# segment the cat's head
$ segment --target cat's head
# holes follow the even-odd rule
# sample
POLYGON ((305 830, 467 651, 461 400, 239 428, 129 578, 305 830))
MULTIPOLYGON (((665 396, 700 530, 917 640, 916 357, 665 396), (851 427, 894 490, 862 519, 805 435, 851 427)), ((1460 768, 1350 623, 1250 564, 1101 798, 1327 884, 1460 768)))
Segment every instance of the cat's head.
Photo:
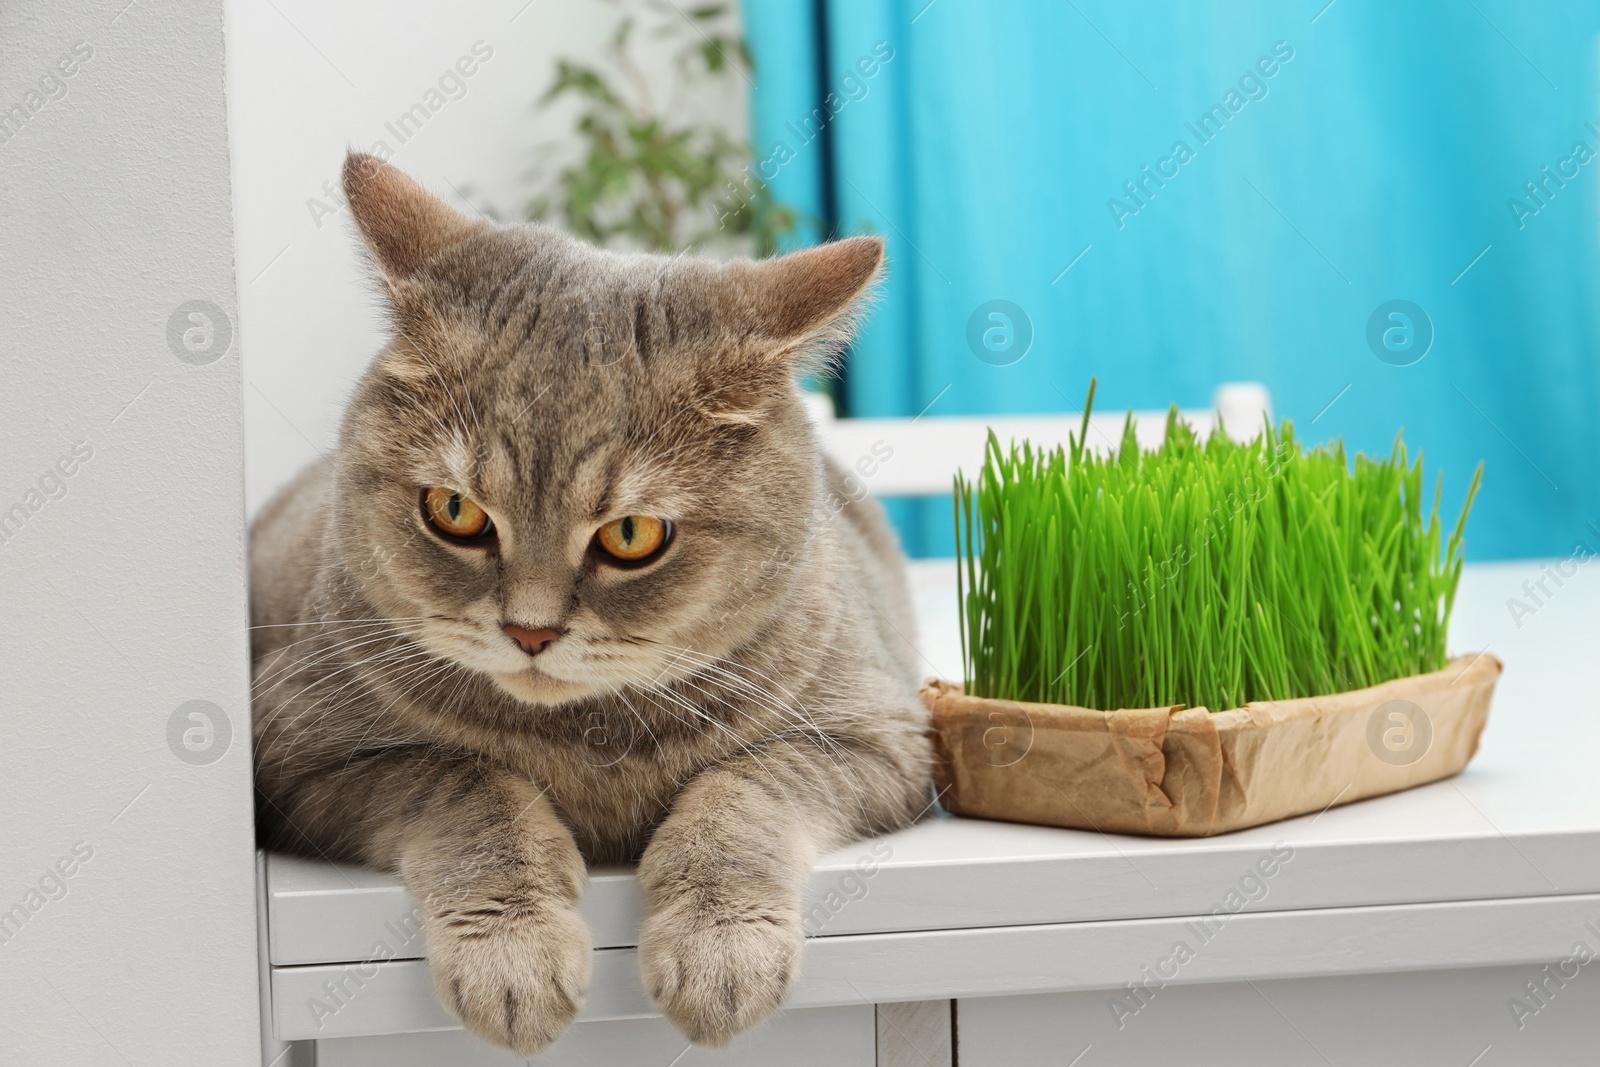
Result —
POLYGON ((352 154, 345 167, 345 192, 390 309, 395 333, 352 399, 341 437, 333 530, 347 572, 375 608, 432 653, 489 676, 524 702, 549 705, 682 677, 752 637, 784 602, 827 536, 815 519, 822 491, 819 452, 794 377, 837 349, 883 261, 881 240, 857 237, 765 261, 721 261, 599 251, 548 227, 499 226, 464 216, 389 164, 352 154))

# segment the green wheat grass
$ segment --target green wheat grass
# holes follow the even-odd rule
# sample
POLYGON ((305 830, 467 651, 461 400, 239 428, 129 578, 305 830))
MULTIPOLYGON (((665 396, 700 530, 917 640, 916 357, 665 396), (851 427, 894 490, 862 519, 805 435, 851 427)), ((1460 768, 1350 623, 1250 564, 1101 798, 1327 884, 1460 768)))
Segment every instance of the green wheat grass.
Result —
POLYGON ((1427 502, 1420 454, 1413 463, 1398 435, 1388 458, 1347 457, 1341 441, 1306 451, 1287 420, 1246 444, 1234 442, 1220 428, 1203 441, 1171 410, 1160 449, 1140 450, 1129 414, 1117 452, 1100 455, 1084 447, 1095 388, 1091 382, 1081 430, 1065 448, 1002 447, 991 431, 983 468, 972 483, 958 473, 955 481, 958 594, 967 692, 975 695, 1107 709, 1185 705, 1226 711, 1252 700, 1293 698, 1347 691, 1444 667, 1448 623, 1461 571, 1463 527, 1483 474, 1480 464, 1441 554, 1440 478, 1427 502))

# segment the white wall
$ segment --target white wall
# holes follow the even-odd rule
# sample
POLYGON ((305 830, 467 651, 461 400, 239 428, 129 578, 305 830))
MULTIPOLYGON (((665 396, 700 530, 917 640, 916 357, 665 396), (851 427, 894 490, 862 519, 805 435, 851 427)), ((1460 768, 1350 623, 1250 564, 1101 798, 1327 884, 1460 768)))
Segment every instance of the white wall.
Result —
POLYGON ((0 136, 0 514, 0 1034, 0 1064, 246 1065, 258 1054, 252 830, 242 525, 242 433, 224 89, 222 0, 140 3, 58 0, 0 5, 0 108, 19 107, 0 136), (187 302, 202 301, 204 319, 190 321, 187 302))
MULTIPOLYGON (((462 207, 488 205, 512 213, 525 204, 538 149, 571 159, 570 107, 535 114, 533 103, 549 83, 558 54, 595 59, 614 25, 617 7, 599 0, 402 0, 388 4, 299 0, 229 0, 228 80, 232 131, 247 426, 247 491, 251 512, 319 450, 332 452, 343 400, 382 341, 382 320, 360 265, 346 213, 322 214, 337 203, 321 187, 335 183, 346 147, 370 148, 381 139, 394 151, 393 161, 462 207), (466 82, 465 96, 447 100, 404 145, 384 127, 413 105, 478 41, 493 53, 466 82)), ((742 91, 700 97, 715 120, 742 137, 745 101, 742 91)), ((652 56, 652 81, 663 83, 664 57, 652 56)))

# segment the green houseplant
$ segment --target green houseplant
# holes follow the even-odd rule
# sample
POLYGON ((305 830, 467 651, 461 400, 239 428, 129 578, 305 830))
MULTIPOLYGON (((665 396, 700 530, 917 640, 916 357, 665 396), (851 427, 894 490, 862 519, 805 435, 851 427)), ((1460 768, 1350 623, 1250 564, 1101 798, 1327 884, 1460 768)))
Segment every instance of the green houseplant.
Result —
POLYGON ((794 227, 794 211, 774 201, 766 185, 750 175, 751 149, 716 123, 695 115, 689 104, 695 93, 743 93, 754 68, 731 3, 711 2, 682 8, 668 0, 616 0, 620 13, 600 64, 563 57, 537 107, 571 99, 579 105, 573 133, 583 150, 578 160, 555 171, 539 173, 541 188, 526 207, 529 218, 551 221, 596 243, 670 252, 702 244, 749 242, 758 255, 771 254, 779 238, 794 227), (666 51, 669 79, 651 70, 644 58, 647 50, 666 51))
POLYGON ((1093 382, 1082 428, 1065 448, 1003 447, 991 433, 983 467, 973 480, 956 477, 956 529, 965 685, 931 681, 921 692, 931 714, 942 802, 953 813, 1098 830, 1201 837, 1298 815, 1444 778, 1462 770, 1474 755, 1501 667, 1492 655, 1446 660, 1447 628, 1461 572, 1463 529, 1482 473, 1474 473, 1460 516, 1447 535, 1439 514, 1440 484, 1426 492, 1420 458, 1412 460, 1398 437, 1387 458, 1348 457, 1340 444, 1305 450, 1288 421, 1240 444, 1219 430, 1203 441, 1171 412, 1160 448, 1142 452, 1128 420, 1118 448, 1102 455, 1086 447, 1093 382))
POLYGON ((1288 421, 1241 445, 1219 431, 1203 442, 1172 410, 1160 449, 1142 453, 1127 422, 1118 452, 1104 456, 1084 447, 1094 388, 1091 384, 1082 433, 1054 452, 990 441, 985 466, 974 481, 956 479, 957 541, 962 564, 961 615, 968 692, 985 696, 1110 708, 1182 703, 1226 710, 1251 700, 1286 699, 1351 690, 1443 667, 1448 622, 1460 573, 1462 533, 1482 472, 1475 472, 1459 517, 1446 539, 1438 512, 1442 477, 1428 500, 1420 455, 1413 463, 1398 436, 1387 458, 1347 457, 1342 442, 1306 451, 1288 421))

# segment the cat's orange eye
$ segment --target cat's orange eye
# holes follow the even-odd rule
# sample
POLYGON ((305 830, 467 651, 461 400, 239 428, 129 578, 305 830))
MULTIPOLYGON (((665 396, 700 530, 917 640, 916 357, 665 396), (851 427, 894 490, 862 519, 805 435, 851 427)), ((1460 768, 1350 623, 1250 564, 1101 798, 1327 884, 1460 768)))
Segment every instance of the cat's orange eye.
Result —
POLYGON ((476 539, 484 537, 493 532, 492 519, 475 501, 456 490, 445 487, 430 487, 424 490, 422 504, 424 515, 432 527, 450 538, 465 539, 476 539))
POLYGON ((670 525, 666 520, 645 516, 631 515, 611 522, 600 528, 596 535, 597 544, 606 554, 623 563, 634 564, 646 561, 663 547, 670 534, 670 525))

